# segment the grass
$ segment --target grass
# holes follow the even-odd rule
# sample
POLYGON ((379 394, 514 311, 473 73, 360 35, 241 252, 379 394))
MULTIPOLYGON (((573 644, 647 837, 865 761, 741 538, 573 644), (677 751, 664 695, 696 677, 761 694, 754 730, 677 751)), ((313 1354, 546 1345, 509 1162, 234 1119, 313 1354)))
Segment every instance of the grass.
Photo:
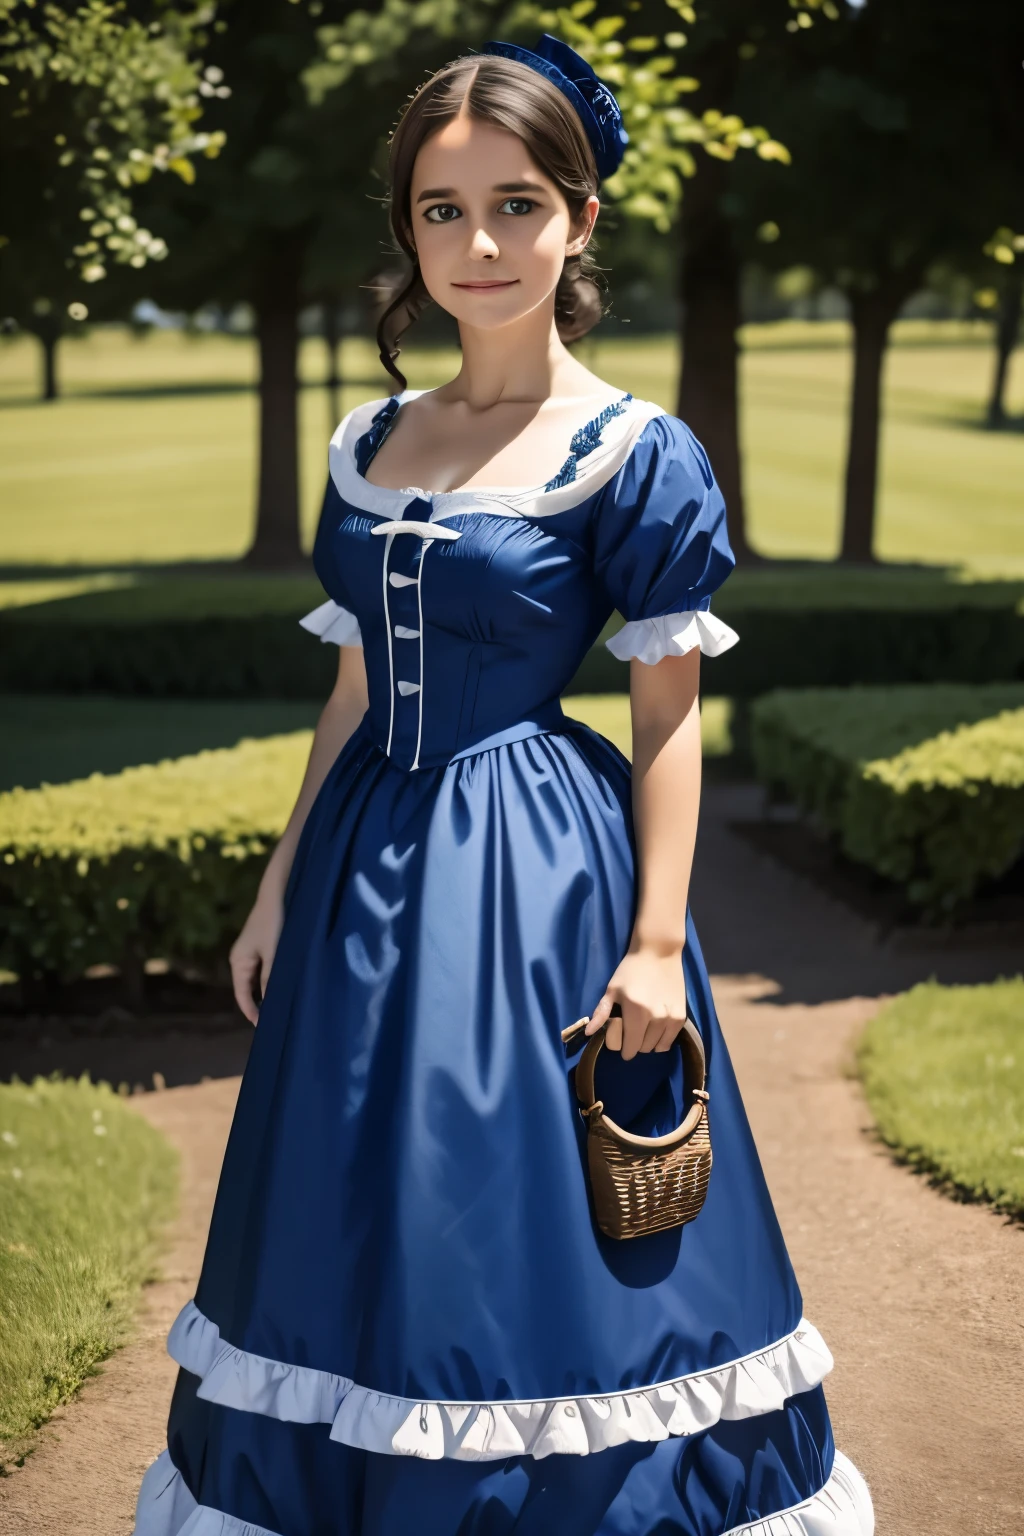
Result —
POLYGON ((32 1433, 128 1336, 140 1284, 152 1273, 161 1227, 173 1209, 177 1183, 177 1157, 166 1140, 103 1083, 38 1078, 31 1084, 0 1084, 0 1471, 25 1453, 32 1433))
MULTIPOLYGON (((611 741, 629 758, 632 746, 629 696, 625 694, 600 695, 573 695, 562 701, 566 714, 585 723, 611 741)), ((702 745, 704 758, 725 758, 732 750, 731 722, 732 718, 732 701, 724 698, 704 697, 701 705, 702 745)))
MULTIPOLYGON (((0 761, 0 792, 19 786, 29 788, 78 780, 96 772, 112 774, 127 768, 193 754, 205 749, 236 746, 242 739, 258 739, 312 729, 319 711, 313 702, 227 700, 223 701, 155 700, 81 696, 0 695, 0 718, 4 723, 4 748, 0 761)), ((575 695, 565 701, 566 713, 590 725, 630 755, 631 737, 628 695, 575 695)), ((704 699, 702 720, 705 757, 725 757, 731 749, 731 703, 724 698, 704 699)))
MULTIPOLYGON (((48 405, 35 402, 37 347, 26 337, 2 341, 0 352, 0 565, 20 567, 31 581, 79 578, 54 566, 108 567, 234 559, 250 538, 255 484, 255 351, 249 339, 161 332, 139 340, 120 330, 97 330, 63 348, 64 399, 48 405)), ((961 567, 976 575, 1024 577, 1024 434, 981 431, 981 417, 992 361, 990 348, 970 329, 917 325, 902 329, 888 361, 878 544, 884 560, 961 567)), ((793 559, 831 559, 837 551, 850 358, 844 327, 745 327, 741 368, 747 488, 753 542, 766 554, 793 559)), ((581 348, 584 360, 619 386, 672 408, 677 356, 670 337, 594 340, 581 348)), ((326 470, 326 443, 330 430, 321 343, 308 338, 302 349, 301 441, 303 522, 307 542, 315 527, 326 470)), ((356 338, 345 345, 343 409, 386 390, 371 344, 356 338)), ((458 362, 454 352, 408 349, 411 383, 428 388, 449 376, 458 362)), ((1024 411, 1024 369, 1018 359, 1011 383, 1011 410, 1024 411)))
POLYGON ((4 723, 4 747, 0 759, 0 792, 18 786, 33 788, 44 782, 61 783, 85 777, 94 772, 113 774, 129 767, 175 758, 212 748, 235 746, 243 738, 259 738, 313 728, 320 709, 313 701, 126 699, 98 696, 0 695, 0 718, 4 723))
POLYGON ((882 1009, 868 1025, 859 1046, 859 1064, 865 1090, 882 1138, 898 1157, 963 1197, 990 1202, 999 1209, 1024 1218, 1024 980, 1020 976, 984 986, 944 987, 932 982, 917 986, 882 1009))

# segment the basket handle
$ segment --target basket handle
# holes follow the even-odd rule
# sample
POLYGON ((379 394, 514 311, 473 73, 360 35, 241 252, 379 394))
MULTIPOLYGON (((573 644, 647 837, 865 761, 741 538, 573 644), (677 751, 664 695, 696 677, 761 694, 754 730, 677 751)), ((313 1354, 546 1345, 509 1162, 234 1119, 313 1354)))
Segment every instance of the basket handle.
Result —
MULTIPOLYGON (((703 1118, 708 1097, 706 1090, 706 1059, 702 1039, 692 1020, 686 1018, 677 1039, 683 1056, 685 1079, 693 1085, 689 1090, 694 1101, 679 1127, 662 1137, 643 1137, 627 1131, 602 1113, 605 1128, 622 1144, 640 1148, 657 1148, 666 1150, 689 1139, 703 1118)), ((594 1077, 597 1058, 605 1042, 606 1024, 590 1037, 575 1070, 575 1089, 583 1115, 587 1118, 604 1105, 596 1099, 594 1077)), ((567 1041, 590 1021, 584 1017, 562 1031, 562 1040, 567 1041)), ((619 1007, 614 1005, 612 1016, 620 1015, 619 1007)))

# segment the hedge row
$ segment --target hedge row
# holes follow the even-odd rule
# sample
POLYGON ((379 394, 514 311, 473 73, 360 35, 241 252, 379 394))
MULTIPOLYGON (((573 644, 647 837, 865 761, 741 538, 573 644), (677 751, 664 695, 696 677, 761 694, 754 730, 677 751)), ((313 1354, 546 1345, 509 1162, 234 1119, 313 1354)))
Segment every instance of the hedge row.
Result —
MULTIPOLYGON (((296 613, 140 617, 127 624, 86 618, 50 624, 14 613, 0 617, 0 691, 116 694, 161 697, 322 699, 332 686, 337 653, 299 628, 296 613)), ((1024 679, 1024 617, 1012 606, 967 606, 888 610, 869 607, 761 607, 727 601, 724 593, 715 610, 740 632, 742 642, 709 665, 715 694, 750 699, 777 687, 797 688, 901 682, 981 682, 1024 679)), ((626 691, 629 669, 599 644, 589 653, 568 692, 596 693, 626 691)))
POLYGON ((35 790, 14 790, 0 796, 0 966, 25 978, 78 976, 93 964, 117 964, 131 973, 154 955, 181 962, 223 953, 248 915, 268 853, 280 835, 301 782, 312 734, 307 730, 170 761, 35 790))
POLYGON ((870 1020, 858 1046, 858 1060, 867 1097, 883 1139, 899 1159, 930 1175, 937 1183, 973 1199, 986 1201, 1019 1218, 1024 1218, 1024 1053, 1021 1049, 1021 1024, 1024 1017, 1024 980, 1020 975, 987 985, 947 987, 927 982, 894 999, 870 1020))
POLYGON ((974 893, 983 881, 1003 875, 1024 853, 1024 685, 991 685, 977 688, 947 686, 777 692, 756 701, 751 712, 751 743, 757 776, 772 790, 789 796, 837 838, 844 853, 904 887, 910 900, 934 915, 950 912, 974 893))
MULTIPOLYGON (((159 958, 179 963, 222 961, 250 909, 268 854, 282 831, 301 781, 313 733, 303 729, 111 774, 0 794, 0 967, 28 981, 71 980, 93 965, 114 964, 129 981, 140 978, 145 960, 159 958)), ((628 753, 630 730, 628 700, 603 697, 570 700, 566 712, 604 732, 628 753)), ((728 749, 729 713, 723 700, 707 702, 702 719, 705 753, 717 757, 728 749)))

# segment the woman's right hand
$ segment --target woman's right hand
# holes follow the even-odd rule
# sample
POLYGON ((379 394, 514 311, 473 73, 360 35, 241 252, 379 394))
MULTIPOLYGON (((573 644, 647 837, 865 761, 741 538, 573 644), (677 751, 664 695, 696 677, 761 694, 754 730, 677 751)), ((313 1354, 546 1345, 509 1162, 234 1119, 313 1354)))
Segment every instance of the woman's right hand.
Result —
POLYGON ((282 897, 261 891, 238 937, 230 950, 229 959, 235 998, 245 1017, 255 1026, 258 1022, 260 1005, 257 996, 261 1000, 265 993, 283 922, 284 911, 282 897))

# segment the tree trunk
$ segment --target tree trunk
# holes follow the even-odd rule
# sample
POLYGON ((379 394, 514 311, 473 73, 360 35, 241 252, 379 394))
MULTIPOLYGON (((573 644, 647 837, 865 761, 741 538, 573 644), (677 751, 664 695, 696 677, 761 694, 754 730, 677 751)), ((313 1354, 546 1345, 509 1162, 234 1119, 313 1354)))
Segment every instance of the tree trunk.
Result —
POLYGON ((342 341, 339 305, 329 300, 323 305, 323 333, 327 351, 328 371, 327 380, 330 432, 332 435, 341 418, 341 390, 342 380, 339 368, 339 351, 342 341))
POLYGON ((297 375, 302 247, 299 243, 280 248, 269 261, 264 283, 254 302, 260 363, 259 408, 259 479, 255 537, 246 562, 261 568, 295 567, 303 562, 300 531, 298 440, 298 382, 297 375))
POLYGON ((705 448, 726 503, 730 541, 740 564, 758 560, 747 539, 739 436, 738 329, 740 322, 740 270, 729 223, 719 207, 725 181, 725 167, 719 162, 709 162, 687 190, 682 213, 682 258, 680 275, 682 371, 678 396, 678 415, 686 421, 705 448))
POLYGON ((889 330, 903 303, 916 284, 886 285, 870 292, 854 292, 850 294, 854 339, 854 362, 840 559, 845 562, 873 563, 879 451, 882 372, 889 330))
POLYGON ((42 348, 42 390, 41 397, 43 401, 53 401, 59 397, 59 390, 57 366, 57 349, 60 338, 60 327, 44 324, 35 331, 42 348))
POLYGON ((992 429, 1002 428, 1007 424, 1006 395, 1010 360, 1018 340, 1024 303, 1024 270, 1017 269, 1009 275, 1004 288, 996 330, 996 363, 990 400, 987 413, 987 426, 992 429))

